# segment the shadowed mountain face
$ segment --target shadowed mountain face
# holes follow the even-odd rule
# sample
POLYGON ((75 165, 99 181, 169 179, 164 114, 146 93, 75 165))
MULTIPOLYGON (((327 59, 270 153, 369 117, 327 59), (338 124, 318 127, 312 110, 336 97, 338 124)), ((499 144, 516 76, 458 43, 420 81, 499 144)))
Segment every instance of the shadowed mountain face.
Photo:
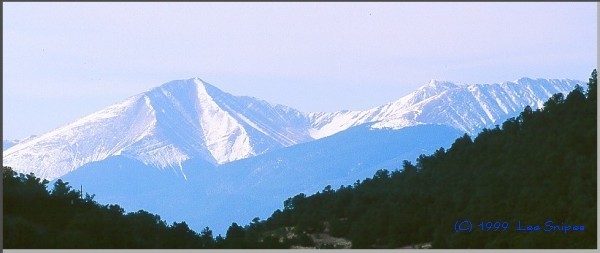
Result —
POLYGON ((442 146, 447 147, 461 132, 450 127, 438 125, 421 125, 395 130, 384 129, 372 130, 368 124, 352 128, 337 134, 311 142, 292 146, 250 158, 215 166, 200 159, 192 159, 182 163, 187 173, 188 180, 182 180, 174 171, 154 168, 137 161, 123 156, 112 157, 103 161, 88 164, 61 178, 77 187, 83 185, 84 192, 96 193, 96 200, 102 203, 116 203, 131 211, 142 209, 156 213, 169 221, 185 221, 194 229, 198 231, 209 225, 215 232, 224 234, 227 227, 233 222, 244 224, 256 217, 266 218, 276 209, 281 209, 283 201, 289 197, 301 192, 311 194, 323 189, 327 184, 336 188, 342 185, 351 185, 357 180, 372 176, 377 169, 386 168, 391 170, 398 168, 403 160, 414 160, 420 153, 430 153, 442 146))

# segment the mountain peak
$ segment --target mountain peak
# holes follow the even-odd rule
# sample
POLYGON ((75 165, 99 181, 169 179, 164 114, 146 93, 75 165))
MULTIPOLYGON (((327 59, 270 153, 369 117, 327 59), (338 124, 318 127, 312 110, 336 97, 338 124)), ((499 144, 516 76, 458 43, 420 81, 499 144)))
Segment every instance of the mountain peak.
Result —
POLYGON ((422 98, 426 98, 440 94, 445 91, 450 90, 463 86, 464 85, 457 84, 453 82, 433 79, 431 81, 426 84, 422 86, 415 91, 415 95, 418 97, 422 98))
POLYGON ((193 105, 198 99, 202 104, 211 101, 215 98, 220 98, 235 99, 235 97, 225 92, 203 80, 195 76, 194 78, 175 80, 163 84, 148 91, 143 93, 142 95, 148 96, 153 103, 157 103, 159 101, 163 101, 160 103, 175 103, 177 104, 182 103, 194 107, 193 105))
POLYGON ((420 87, 412 93, 400 99, 401 103, 405 103, 412 105, 423 101, 427 99, 441 94, 447 91, 460 87, 460 86, 452 82, 447 81, 443 81, 432 79, 428 83, 420 87))
POLYGON ((432 79, 425 85, 428 86, 437 86, 438 84, 445 83, 446 81, 434 79, 432 79))
POLYGON ((177 89, 183 87, 195 87, 200 86, 205 87, 209 86, 215 88, 216 88, 203 80, 197 77, 192 78, 176 80, 170 81, 152 89, 152 90, 159 89, 169 89, 167 90, 177 89))
POLYGON ((535 79, 527 77, 522 77, 514 81, 514 83, 519 84, 527 84, 540 81, 550 81, 547 79, 540 79, 542 78, 535 79))
POLYGON ((459 85, 453 82, 448 81, 444 80, 431 79, 427 84, 423 85, 423 87, 454 87, 459 86, 459 85))
POLYGON ((199 86, 202 86, 206 88, 211 88, 218 89, 218 88, 214 86, 200 78, 197 77, 189 79, 190 80, 194 83, 199 86))

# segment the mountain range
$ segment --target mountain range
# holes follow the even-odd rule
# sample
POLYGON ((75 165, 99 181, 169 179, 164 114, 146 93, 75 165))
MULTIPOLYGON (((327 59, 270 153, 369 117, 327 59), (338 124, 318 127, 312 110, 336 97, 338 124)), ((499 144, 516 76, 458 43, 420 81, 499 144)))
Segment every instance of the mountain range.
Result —
POLYGON ((186 220, 196 231, 207 225, 220 233, 232 222, 246 223, 255 216, 266 217, 288 197, 300 192, 313 193, 328 185, 336 186, 349 184, 372 175, 378 168, 394 169, 400 167, 402 160, 414 160, 419 154, 430 153, 441 147, 447 147, 456 138, 466 133, 472 135, 514 116, 528 105, 538 109, 552 94, 570 92, 580 81, 565 79, 536 79, 522 78, 516 81, 493 84, 461 84, 433 80, 411 93, 393 102, 364 111, 348 111, 305 113, 283 105, 273 105, 257 98, 230 95, 199 78, 173 81, 139 94, 50 132, 18 142, 3 142, 3 164, 23 173, 34 173, 39 177, 50 180, 63 179, 94 194, 101 203, 117 203, 129 210, 142 209, 158 213, 169 220, 186 220))
POLYGON ((136 95, 46 134, 18 143, 4 141, 3 146, 10 146, 3 153, 3 162, 22 172, 33 172, 40 177, 53 180, 88 163, 120 155, 133 158, 145 164, 160 168, 170 168, 185 176, 181 162, 195 158, 203 159, 215 165, 263 154, 270 151, 329 136, 354 126, 375 122, 372 129, 385 128, 396 129, 421 124, 444 124, 473 135, 484 127, 492 126, 513 115, 527 105, 541 107, 544 100, 556 93, 570 91, 580 81, 519 78, 516 82, 506 82, 499 84, 482 84, 464 85, 434 80, 396 101, 364 111, 342 111, 330 113, 303 113, 287 106, 272 105, 265 101, 250 97, 232 95, 196 78, 170 82, 146 92, 136 95))

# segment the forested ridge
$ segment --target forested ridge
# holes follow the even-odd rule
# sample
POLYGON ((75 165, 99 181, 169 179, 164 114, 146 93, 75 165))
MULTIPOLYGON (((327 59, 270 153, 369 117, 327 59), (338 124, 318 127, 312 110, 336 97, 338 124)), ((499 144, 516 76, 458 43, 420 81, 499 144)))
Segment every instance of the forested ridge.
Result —
POLYGON ((58 180, 50 192, 47 188, 48 181, 38 179, 32 174, 26 175, 15 172, 4 166, 3 173, 4 193, 3 198, 4 248, 200 248, 212 246, 213 238, 208 230, 203 231, 201 236, 190 230, 185 222, 168 225, 158 216, 142 210, 126 214, 122 208, 117 205, 107 205, 103 206, 95 202, 91 195, 81 196, 81 192, 71 188, 68 183, 58 180))
MULTIPOLYGON (((299 234, 317 234, 325 232, 330 235, 350 239, 354 248, 393 248, 429 244, 434 248, 597 248, 597 218, 597 75, 594 69, 586 90, 578 86, 569 95, 556 94, 545 103, 543 109, 535 111, 528 107, 517 117, 509 119, 500 126, 485 130, 473 139, 467 135, 457 139, 448 150, 440 149, 433 154, 419 156, 415 165, 405 160, 401 169, 393 171, 380 170, 370 179, 334 190, 330 186, 312 196, 301 194, 287 200, 283 211, 278 210, 267 220, 254 226, 257 230, 275 231, 279 228, 293 228, 299 234), (488 232, 476 231, 480 221, 506 221, 511 226, 505 231, 488 232), (555 225, 584 225, 585 231, 555 232, 542 231, 547 220, 552 220, 555 225), (458 220, 471 220, 474 227, 472 232, 455 233, 454 226, 458 220), (533 232, 516 231, 517 221, 524 225, 540 225, 540 231, 533 232)), ((336 245, 319 245, 329 247, 336 245)))
POLYGON ((532 110, 529 106, 517 117, 509 119, 499 126, 485 130, 474 138, 467 135, 457 139, 448 150, 441 148, 432 154, 419 156, 414 165, 406 161, 395 171, 380 170, 371 178, 335 189, 330 186, 311 196, 300 194, 285 201, 283 210, 277 210, 266 220, 255 219, 245 227, 232 223, 224 237, 214 237, 209 227, 198 233, 191 230, 184 222, 167 225, 159 216, 142 211, 127 213, 117 205, 102 205, 59 180, 51 190, 46 189, 48 182, 31 175, 18 174, 5 166, 3 171, 4 193, 4 248, 279 248, 302 247, 332 248, 339 247, 366 248, 395 248, 425 245, 435 248, 597 248, 597 100, 597 78, 595 69, 586 88, 578 87, 567 95, 556 94, 546 102, 542 110, 532 110), (550 219, 557 225, 576 225, 585 227, 584 231, 543 231, 544 225, 550 219), (507 230, 478 231, 477 226, 481 221, 504 222, 511 225, 507 230), (474 231, 455 233, 455 223, 464 220, 472 221, 474 231), (517 223, 523 225, 541 225, 541 231, 515 231, 517 223))

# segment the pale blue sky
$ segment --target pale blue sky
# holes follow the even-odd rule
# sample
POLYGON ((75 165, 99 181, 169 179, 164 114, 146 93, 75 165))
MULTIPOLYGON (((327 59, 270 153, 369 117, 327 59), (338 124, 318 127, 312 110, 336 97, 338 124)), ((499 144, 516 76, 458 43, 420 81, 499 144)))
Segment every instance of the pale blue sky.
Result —
POLYGON ((333 111, 343 109, 366 109, 395 100, 433 79, 470 83, 490 83, 515 80, 521 77, 566 78, 585 80, 597 65, 597 3, 194 3, 3 3, 3 139, 21 139, 32 134, 42 134, 136 94, 171 80, 198 77, 234 95, 248 95, 296 108, 302 111, 333 111))

